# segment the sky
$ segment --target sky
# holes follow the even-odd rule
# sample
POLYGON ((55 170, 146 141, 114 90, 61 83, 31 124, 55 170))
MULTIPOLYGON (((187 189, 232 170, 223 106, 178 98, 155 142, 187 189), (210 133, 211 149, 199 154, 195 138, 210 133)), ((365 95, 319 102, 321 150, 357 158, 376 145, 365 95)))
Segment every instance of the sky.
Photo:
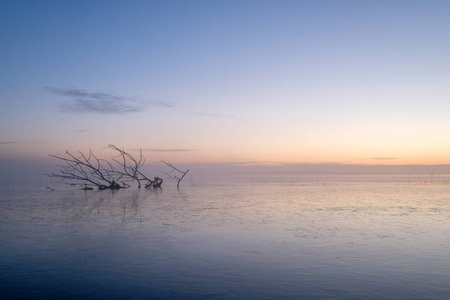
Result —
POLYGON ((108 156, 105 147, 112 144, 132 152, 142 148, 148 161, 164 160, 182 164, 284 164, 430 165, 450 164, 450 42, 448 38, 450 1, 360 1, 244 1, 82 1, 48 1, 0 0, 0 162, 29 161, 47 158, 49 154, 62 155, 68 150, 72 152, 92 150, 108 156))

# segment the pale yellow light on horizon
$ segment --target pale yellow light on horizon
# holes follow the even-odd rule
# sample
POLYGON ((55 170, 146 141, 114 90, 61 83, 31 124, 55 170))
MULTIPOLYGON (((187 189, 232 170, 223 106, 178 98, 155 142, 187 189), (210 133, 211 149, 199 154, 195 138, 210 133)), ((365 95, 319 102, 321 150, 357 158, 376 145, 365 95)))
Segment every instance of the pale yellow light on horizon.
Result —
POLYGON ((121 148, 130 149, 159 149, 167 150, 174 149, 174 151, 143 151, 148 163, 165 160, 175 163, 222 163, 233 162, 288 163, 317 163, 363 164, 372 165, 376 164, 393 165, 420 164, 426 165, 445 164, 450 164, 450 140, 444 139, 442 130, 420 130, 416 128, 406 130, 402 129, 378 128, 346 128, 338 127, 331 129, 313 129, 309 131, 301 131, 295 128, 284 131, 258 131, 254 128, 243 130, 242 134, 236 130, 224 131, 217 135, 212 134, 200 139, 185 138, 181 140, 173 135, 159 139, 144 139, 128 136, 110 142, 111 138, 100 135, 95 135, 89 139, 82 135, 73 134, 64 136, 60 138, 49 136, 41 142, 16 143, 2 146, 0 150, 0 159, 23 159, 48 158, 48 154, 63 155, 67 149, 73 153, 79 151, 87 152, 90 148, 101 157, 108 157, 112 153, 101 149, 112 143, 121 148), (175 151, 178 149, 186 149, 186 151, 175 151))

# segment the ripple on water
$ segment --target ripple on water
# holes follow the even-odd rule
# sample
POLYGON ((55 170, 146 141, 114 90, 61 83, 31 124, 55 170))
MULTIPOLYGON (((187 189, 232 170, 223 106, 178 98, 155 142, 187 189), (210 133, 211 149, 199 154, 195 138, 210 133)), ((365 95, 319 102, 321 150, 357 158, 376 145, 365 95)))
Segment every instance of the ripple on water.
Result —
POLYGON ((449 187, 389 184, 329 184, 280 185, 268 183, 261 185, 222 185, 196 186, 158 191, 135 190, 82 192, 78 191, 58 191, 50 193, 41 190, 1 193, 0 206, 0 268, 0 290, 10 298, 30 297, 49 298, 62 295, 68 298, 153 299, 205 298, 224 299, 287 298, 322 299, 444 299, 450 292, 450 256, 447 246, 450 241, 450 214, 449 187))

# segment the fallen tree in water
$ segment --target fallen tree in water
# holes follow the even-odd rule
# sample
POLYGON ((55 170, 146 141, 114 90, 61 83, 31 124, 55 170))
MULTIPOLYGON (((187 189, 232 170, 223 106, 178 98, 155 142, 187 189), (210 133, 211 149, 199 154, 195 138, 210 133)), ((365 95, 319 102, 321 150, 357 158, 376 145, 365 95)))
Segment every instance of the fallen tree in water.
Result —
MULTIPOLYGON (((46 174, 50 177, 59 179, 62 182, 80 186, 85 190, 90 190, 95 187, 101 190, 107 189, 116 190, 130 187, 132 183, 137 183, 139 189, 143 185, 146 189, 153 188, 160 188, 163 182, 163 178, 157 177, 151 179, 144 174, 141 170, 145 163, 145 159, 140 149, 138 158, 136 158, 128 152, 113 145, 106 147, 112 150, 116 153, 108 160, 97 158, 91 149, 87 155, 78 150, 78 156, 67 151, 65 156, 49 155, 65 163, 60 166, 60 172, 56 173, 46 174)), ((175 168, 172 164, 160 161, 172 169, 168 171, 158 171, 177 181, 177 189, 183 177, 190 171, 183 171, 175 168)))
POLYGON ((171 171, 158 171, 165 174, 168 176, 168 177, 177 181, 177 188, 179 188, 179 185, 181 181, 185 176, 189 170, 185 171, 182 171, 173 166, 172 164, 164 161, 160 161, 160 163, 164 164, 172 169, 169 170, 171 171))

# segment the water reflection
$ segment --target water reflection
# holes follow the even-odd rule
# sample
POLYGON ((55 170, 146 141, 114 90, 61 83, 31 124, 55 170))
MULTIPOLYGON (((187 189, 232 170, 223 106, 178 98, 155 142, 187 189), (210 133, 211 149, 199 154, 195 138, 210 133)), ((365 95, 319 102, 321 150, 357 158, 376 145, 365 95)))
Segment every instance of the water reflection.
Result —
POLYGON ((0 250, 0 289, 9 298, 63 298, 92 299, 101 298, 124 299, 250 299, 289 298, 324 299, 445 299, 450 292, 447 283, 450 279, 450 255, 446 248, 450 240, 448 222, 450 218, 449 186, 419 186, 371 183, 286 186, 273 185, 193 186, 182 189, 97 191, 61 191, 46 193, 40 191, 2 194, 0 204, 1 245, 0 250))

